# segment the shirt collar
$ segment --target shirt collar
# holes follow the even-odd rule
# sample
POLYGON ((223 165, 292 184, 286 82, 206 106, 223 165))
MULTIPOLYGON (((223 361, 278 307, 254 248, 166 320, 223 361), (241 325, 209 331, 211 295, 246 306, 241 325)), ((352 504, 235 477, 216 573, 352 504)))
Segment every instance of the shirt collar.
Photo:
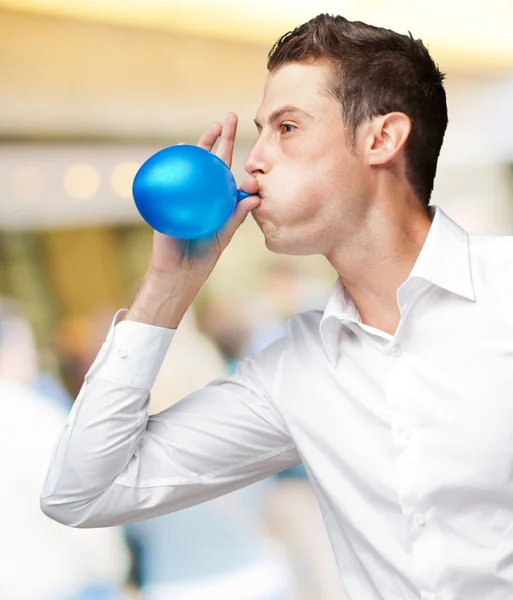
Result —
POLYGON ((470 300, 475 300, 474 291, 471 274, 468 233, 450 218, 437 206, 429 207, 430 215, 434 215, 429 233, 408 279, 419 278, 428 281, 441 288, 470 300))
MULTIPOLYGON (((400 294, 403 290, 411 295, 427 282, 468 299, 474 301, 475 297, 471 274, 469 250, 468 233, 443 212, 437 205, 428 208, 432 223, 424 244, 408 278, 398 290, 398 302, 402 302, 400 294)), ((320 325, 320 334, 330 361, 335 364, 338 354, 337 348, 341 329, 335 326, 334 320, 343 324, 352 323, 362 323, 358 311, 351 297, 339 279, 338 279, 329 297, 320 325)))

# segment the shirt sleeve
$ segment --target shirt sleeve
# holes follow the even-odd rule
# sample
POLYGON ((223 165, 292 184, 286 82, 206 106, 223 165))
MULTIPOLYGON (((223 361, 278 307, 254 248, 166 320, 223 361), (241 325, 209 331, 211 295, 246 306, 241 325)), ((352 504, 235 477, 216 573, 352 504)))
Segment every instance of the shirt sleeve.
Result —
POLYGON ((77 527, 98 527, 116 525, 157 516, 203 502, 257 481, 298 463, 300 459, 286 426, 272 400, 272 394, 277 385, 285 346, 284 339, 278 340, 257 357, 242 361, 234 375, 216 380, 160 413, 148 417, 149 393, 175 331, 131 321, 116 322, 116 317, 104 344, 87 374, 64 429, 55 445, 41 496, 41 508, 46 515, 62 523, 77 527))

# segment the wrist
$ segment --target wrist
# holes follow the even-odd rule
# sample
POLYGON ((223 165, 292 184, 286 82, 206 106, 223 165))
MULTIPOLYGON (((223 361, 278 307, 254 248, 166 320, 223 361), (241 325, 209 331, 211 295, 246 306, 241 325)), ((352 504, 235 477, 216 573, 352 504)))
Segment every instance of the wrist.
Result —
POLYGON ((170 280, 169 275, 164 276, 150 270, 146 274, 128 311, 124 316, 124 320, 131 320, 175 330, 194 299, 199 289, 196 285, 190 283, 183 277, 170 280))

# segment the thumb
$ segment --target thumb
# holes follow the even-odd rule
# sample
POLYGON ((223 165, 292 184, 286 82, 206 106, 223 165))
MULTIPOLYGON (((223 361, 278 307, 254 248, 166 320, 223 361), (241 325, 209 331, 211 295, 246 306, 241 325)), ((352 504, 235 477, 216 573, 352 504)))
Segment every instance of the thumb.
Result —
MULTIPOLYGON (((218 232, 219 245, 224 249, 230 241, 237 229, 242 225, 250 211, 256 208, 261 202, 261 198, 256 195, 252 195, 238 202, 233 213, 228 221, 222 231, 218 232)), ((256 191, 257 186, 252 185, 253 189, 256 191)), ((245 190, 247 193, 251 193, 250 189, 245 190)))
POLYGON ((247 193, 254 194, 258 194, 259 187, 259 183, 257 179, 253 177, 252 177, 245 180, 240 187, 241 190, 247 193))

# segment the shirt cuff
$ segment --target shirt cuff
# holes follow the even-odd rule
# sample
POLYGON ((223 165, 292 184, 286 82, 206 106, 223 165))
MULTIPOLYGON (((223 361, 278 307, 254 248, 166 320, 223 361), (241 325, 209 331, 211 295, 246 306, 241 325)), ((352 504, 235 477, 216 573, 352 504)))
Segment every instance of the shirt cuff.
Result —
POLYGON ((120 319, 127 309, 122 309, 115 315, 105 341, 84 379, 101 379, 127 386, 150 390, 160 369, 176 330, 151 325, 134 321, 120 319))

